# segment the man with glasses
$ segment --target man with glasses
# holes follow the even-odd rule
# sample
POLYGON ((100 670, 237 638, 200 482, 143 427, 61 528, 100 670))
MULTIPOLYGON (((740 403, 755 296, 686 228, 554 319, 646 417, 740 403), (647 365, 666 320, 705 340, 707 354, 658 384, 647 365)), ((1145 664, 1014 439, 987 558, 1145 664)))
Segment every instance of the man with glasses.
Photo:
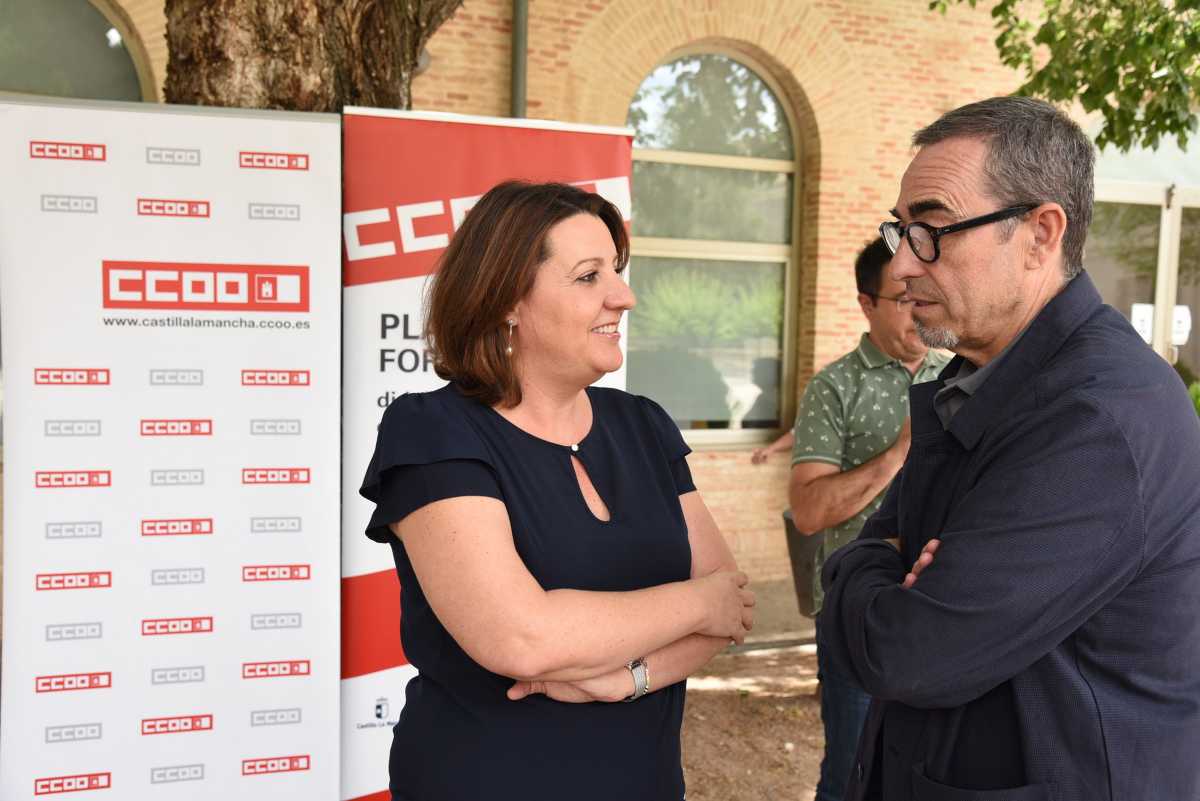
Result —
POLYGON ((1073 121, 1043 101, 1009 97, 982 101, 949 112, 913 137, 918 151, 903 177, 898 202, 880 231, 893 253, 891 275, 905 283, 917 329, 925 343, 957 352, 939 380, 911 389, 912 444, 904 466, 858 540, 832 555, 824 567, 825 598, 819 647, 874 697, 847 793, 849 799, 968 801, 1179 801, 1200 798, 1200 428, 1175 370, 1149 349, 1121 314, 1103 304, 1082 263, 1093 198, 1093 146, 1073 121))
MULTIPOLYGON (((888 275, 887 266, 893 255, 878 236, 860 252, 855 263, 857 300, 869 327, 856 348, 814 375, 805 391, 795 423, 789 501, 796 528, 805 535, 825 532, 816 552, 815 567, 818 574, 827 555, 856 538, 903 462, 909 448, 908 389, 911 384, 934 379, 949 359, 945 354, 929 349, 917 334, 903 284, 888 275)), ((817 649, 825 749, 815 801, 841 801, 871 698, 855 681, 825 659, 823 650, 817 649)), ((814 610, 821 609, 822 592, 818 581, 813 588, 814 610)))

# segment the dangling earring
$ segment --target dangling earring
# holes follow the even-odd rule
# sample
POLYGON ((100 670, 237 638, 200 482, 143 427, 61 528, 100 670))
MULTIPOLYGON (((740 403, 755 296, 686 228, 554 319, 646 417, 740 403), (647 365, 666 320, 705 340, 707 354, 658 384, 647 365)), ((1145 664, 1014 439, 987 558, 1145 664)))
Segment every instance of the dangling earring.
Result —
POLYGON ((506 349, 506 354, 510 357, 513 353, 512 341, 513 331, 516 324, 513 320, 507 320, 508 328, 508 343, 506 349))

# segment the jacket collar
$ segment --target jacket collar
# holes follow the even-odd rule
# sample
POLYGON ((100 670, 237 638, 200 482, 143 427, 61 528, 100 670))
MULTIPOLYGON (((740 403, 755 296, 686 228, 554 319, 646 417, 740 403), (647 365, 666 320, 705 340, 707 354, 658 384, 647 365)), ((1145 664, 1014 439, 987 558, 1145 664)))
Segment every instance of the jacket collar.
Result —
MULTIPOLYGON (((1070 335, 1101 307, 1102 299, 1087 273, 1083 272, 1071 281, 1042 309, 1008 353, 970 399, 953 417, 948 430, 968 451, 974 448, 1010 398, 1026 389, 1030 379, 1061 347, 1070 335)), ((946 377, 956 375, 964 357, 956 356, 941 373, 946 377)), ((943 377, 932 383, 939 389, 944 385, 943 377)), ((931 393, 929 400, 927 412, 933 414, 931 393)))

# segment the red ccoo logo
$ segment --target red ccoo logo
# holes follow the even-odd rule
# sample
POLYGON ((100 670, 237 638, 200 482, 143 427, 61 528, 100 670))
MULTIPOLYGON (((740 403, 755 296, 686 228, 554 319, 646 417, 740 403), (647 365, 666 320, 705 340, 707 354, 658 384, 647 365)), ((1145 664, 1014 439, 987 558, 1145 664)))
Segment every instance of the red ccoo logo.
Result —
POLYGON ((140 436, 210 436, 212 432, 212 419, 141 419, 140 424, 140 436))
POLYGON ((242 484, 306 484, 310 482, 310 470, 306 468, 242 468, 242 484))
POLYGON ((242 151, 239 154, 239 168, 247 169, 309 170, 309 158, 307 154, 242 151))
POLYGON ((36 159, 50 159, 84 161, 106 161, 106 146, 102 144, 42 141, 30 141, 30 157, 36 159))
POLYGON ((34 796, 84 791, 109 789, 111 785, 111 772, 106 772, 39 778, 34 780, 34 796))
POLYGON ((308 266, 292 266, 111 261, 104 261, 102 265, 103 277, 103 307, 115 309, 170 309, 307 312, 309 308, 308 266))
POLYGON ((310 386, 310 370, 274 370, 258 369, 258 370, 241 370, 241 383, 245 386, 310 386))
POLYGON ((208 535, 213 533, 213 518, 197 518, 193 519, 155 519, 141 520, 140 529, 142 536, 171 536, 194 535, 208 535))
POLYGON ((296 676, 310 676, 310 660, 297 660, 295 661, 278 661, 242 663, 242 679, 251 679, 296 676))
POLYGON ((144 619, 141 623, 141 636, 153 636, 200 633, 211 633, 213 629, 213 619, 210 615, 201 617, 170 618, 158 619, 144 619))
POLYGON ((193 200, 142 198, 137 198, 137 215, 142 216, 152 216, 198 218, 210 218, 210 205, 209 201, 193 200))
POLYGON ((34 368, 34 383, 38 385, 107 385, 111 382, 109 369, 78 368, 34 368))
POLYGON ((213 727, 213 717, 211 714, 193 715, 145 719, 141 720, 141 732, 142 736, 200 731, 210 731, 213 727))
POLYGON ((309 754, 277 757, 248 759, 242 761, 242 776, 285 772, 304 771, 309 770, 310 760, 309 754))
POLYGON ((105 588, 112 586, 111 571, 90 571, 83 572, 45 573, 36 575, 35 586, 36 591, 105 588))
POLYGON ((40 676, 35 678, 35 689, 37 693, 61 692, 81 690, 104 689, 111 687, 112 683, 111 672, 96 672, 92 673, 67 674, 40 676))
POLYGON ((291 565, 247 565, 242 568, 242 582, 275 581, 290 581, 309 580, 311 576, 311 565, 305 564, 295 564, 291 565))
POLYGON ((68 471, 35 471, 35 488, 76 488, 107 487, 111 486, 111 471, 105 470, 96 471, 80 470, 72 470, 68 471))

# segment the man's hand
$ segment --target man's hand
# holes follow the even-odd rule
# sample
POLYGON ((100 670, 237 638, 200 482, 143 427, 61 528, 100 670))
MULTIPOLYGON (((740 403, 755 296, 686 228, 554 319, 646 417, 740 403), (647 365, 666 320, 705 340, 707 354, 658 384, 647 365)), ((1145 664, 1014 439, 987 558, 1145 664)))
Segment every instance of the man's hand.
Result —
POLYGON ((940 545, 940 540, 936 539, 931 539, 924 547, 908 574, 907 573, 901 585, 903 588, 910 588, 915 584, 920 574, 933 562, 935 553, 940 545))

